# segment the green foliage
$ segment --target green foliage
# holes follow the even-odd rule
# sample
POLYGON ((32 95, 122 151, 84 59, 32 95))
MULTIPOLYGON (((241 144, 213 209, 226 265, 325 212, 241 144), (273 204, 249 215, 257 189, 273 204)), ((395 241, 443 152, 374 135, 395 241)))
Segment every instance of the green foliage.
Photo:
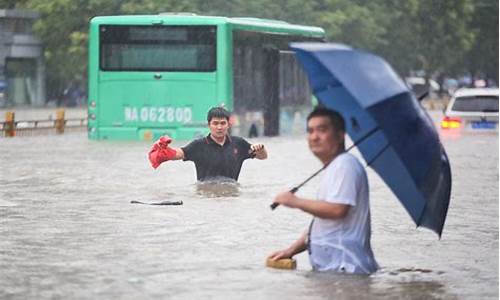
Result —
POLYGON ((412 70, 424 70, 427 75, 438 74, 456 76, 466 71, 476 74, 483 73, 498 80, 498 1, 494 0, 338 0, 232 0, 108 0, 0 0, 0 8, 25 8, 38 11, 42 17, 35 23, 35 30, 44 42, 50 91, 61 89, 72 79, 86 79, 88 22, 93 16, 102 15, 137 14, 155 14, 159 12, 191 12, 203 15, 216 15, 234 17, 254 17, 285 20, 291 23, 320 26, 326 30, 329 41, 343 43, 377 53, 385 58, 404 76, 412 70))
POLYGON ((469 72, 476 76, 480 75, 484 75, 489 78, 495 78, 498 83, 499 61, 499 42, 498 44, 499 30, 498 18, 499 12, 499 4, 497 0, 483 0, 476 1, 470 29, 473 33, 475 38, 470 49, 465 55, 465 66, 469 72))
POLYGON ((389 21, 385 37, 387 44, 382 48, 377 49, 379 53, 387 59, 403 74, 408 74, 410 70, 423 70, 429 76, 435 74, 442 74, 455 75, 450 73, 454 66, 462 60, 464 54, 471 46, 475 35, 468 29, 473 11, 473 0, 444 1, 428 0, 413 0, 403 1, 393 0, 391 1, 380 1, 385 7, 385 11, 391 11, 387 16, 389 21))
POLYGON ((10 9, 21 8, 25 6, 25 4, 26 0, 0 0, 0 9, 10 9))
POLYGON ((347 44, 360 48, 367 49, 375 49, 384 44, 384 36, 387 25, 385 19, 385 14, 382 7, 374 1, 369 1, 361 4, 348 0, 325 0, 321 5, 321 10, 316 12, 320 22, 318 25, 324 28, 328 34, 329 40, 347 44))

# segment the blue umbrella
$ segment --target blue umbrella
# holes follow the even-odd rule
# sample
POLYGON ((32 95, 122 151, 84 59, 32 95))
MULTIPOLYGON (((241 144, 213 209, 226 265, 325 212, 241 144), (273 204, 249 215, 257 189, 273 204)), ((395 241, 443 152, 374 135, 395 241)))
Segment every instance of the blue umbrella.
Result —
POLYGON ((451 189, 451 173, 448 159, 431 119, 404 83, 387 63, 380 57, 339 44, 311 43, 292 43, 291 46, 309 77, 311 88, 321 104, 342 114, 346 122, 346 131, 366 161, 379 175, 398 198, 417 226, 429 228, 441 236, 449 204, 451 189))

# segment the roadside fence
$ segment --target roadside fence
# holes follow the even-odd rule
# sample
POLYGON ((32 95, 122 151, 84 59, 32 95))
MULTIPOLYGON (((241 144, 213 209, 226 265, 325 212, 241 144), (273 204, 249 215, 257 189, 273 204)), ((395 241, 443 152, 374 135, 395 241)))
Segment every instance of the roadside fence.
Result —
POLYGON ((0 122, 0 138, 3 137, 30 136, 52 134, 62 134, 66 132, 82 131, 86 130, 87 124, 87 118, 65 118, 65 109, 56 109, 56 119, 51 118, 43 120, 15 120, 15 112, 11 111, 7 111, 5 114, 5 121, 0 122))

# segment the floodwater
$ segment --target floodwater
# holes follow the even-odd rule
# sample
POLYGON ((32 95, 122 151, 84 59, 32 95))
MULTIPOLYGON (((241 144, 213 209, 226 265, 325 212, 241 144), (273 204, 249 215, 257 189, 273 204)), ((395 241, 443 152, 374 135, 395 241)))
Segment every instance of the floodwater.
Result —
MULTIPOLYGON (((238 184, 195 184, 195 170, 191 162, 167 162, 154 171, 145 158, 151 144, 143 142, 90 142, 84 133, 71 133, 63 135, 5 138, 0 140, 0 299, 498 299, 498 211, 499 207, 498 134, 443 135, 442 139, 451 162, 453 177, 452 199, 441 240, 428 229, 417 229, 398 201, 373 171, 368 170, 371 192, 373 250, 382 269, 369 277, 311 272, 306 252, 297 256, 298 268, 294 271, 265 268, 265 258, 270 252, 289 246, 308 225, 311 218, 299 211, 281 207, 272 212, 268 207, 274 195, 299 183, 319 168, 320 164, 308 151, 304 135, 251 140, 265 143, 270 157, 266 161, 250 160, 244 163, 238 184), (134 200, 146 202, 183 201, 183 206, 157 206, 129 203, 134 200)), ((314 197, 318 180, 314 179, 300 191, 299 195, 314 197)))

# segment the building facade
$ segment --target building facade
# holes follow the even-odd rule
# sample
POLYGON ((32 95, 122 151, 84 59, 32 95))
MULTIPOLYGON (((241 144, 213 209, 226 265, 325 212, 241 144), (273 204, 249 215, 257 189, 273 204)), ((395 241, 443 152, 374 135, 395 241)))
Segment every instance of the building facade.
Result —
POLYGON ((46 103, 45 80, 45 65, 43 57, 43 49, 41 41, 32 33, 32 26, 38 17, 38 13, 32 11, 20 10, 0 9, 0 107, 25 106, 42 106, 46 103))

